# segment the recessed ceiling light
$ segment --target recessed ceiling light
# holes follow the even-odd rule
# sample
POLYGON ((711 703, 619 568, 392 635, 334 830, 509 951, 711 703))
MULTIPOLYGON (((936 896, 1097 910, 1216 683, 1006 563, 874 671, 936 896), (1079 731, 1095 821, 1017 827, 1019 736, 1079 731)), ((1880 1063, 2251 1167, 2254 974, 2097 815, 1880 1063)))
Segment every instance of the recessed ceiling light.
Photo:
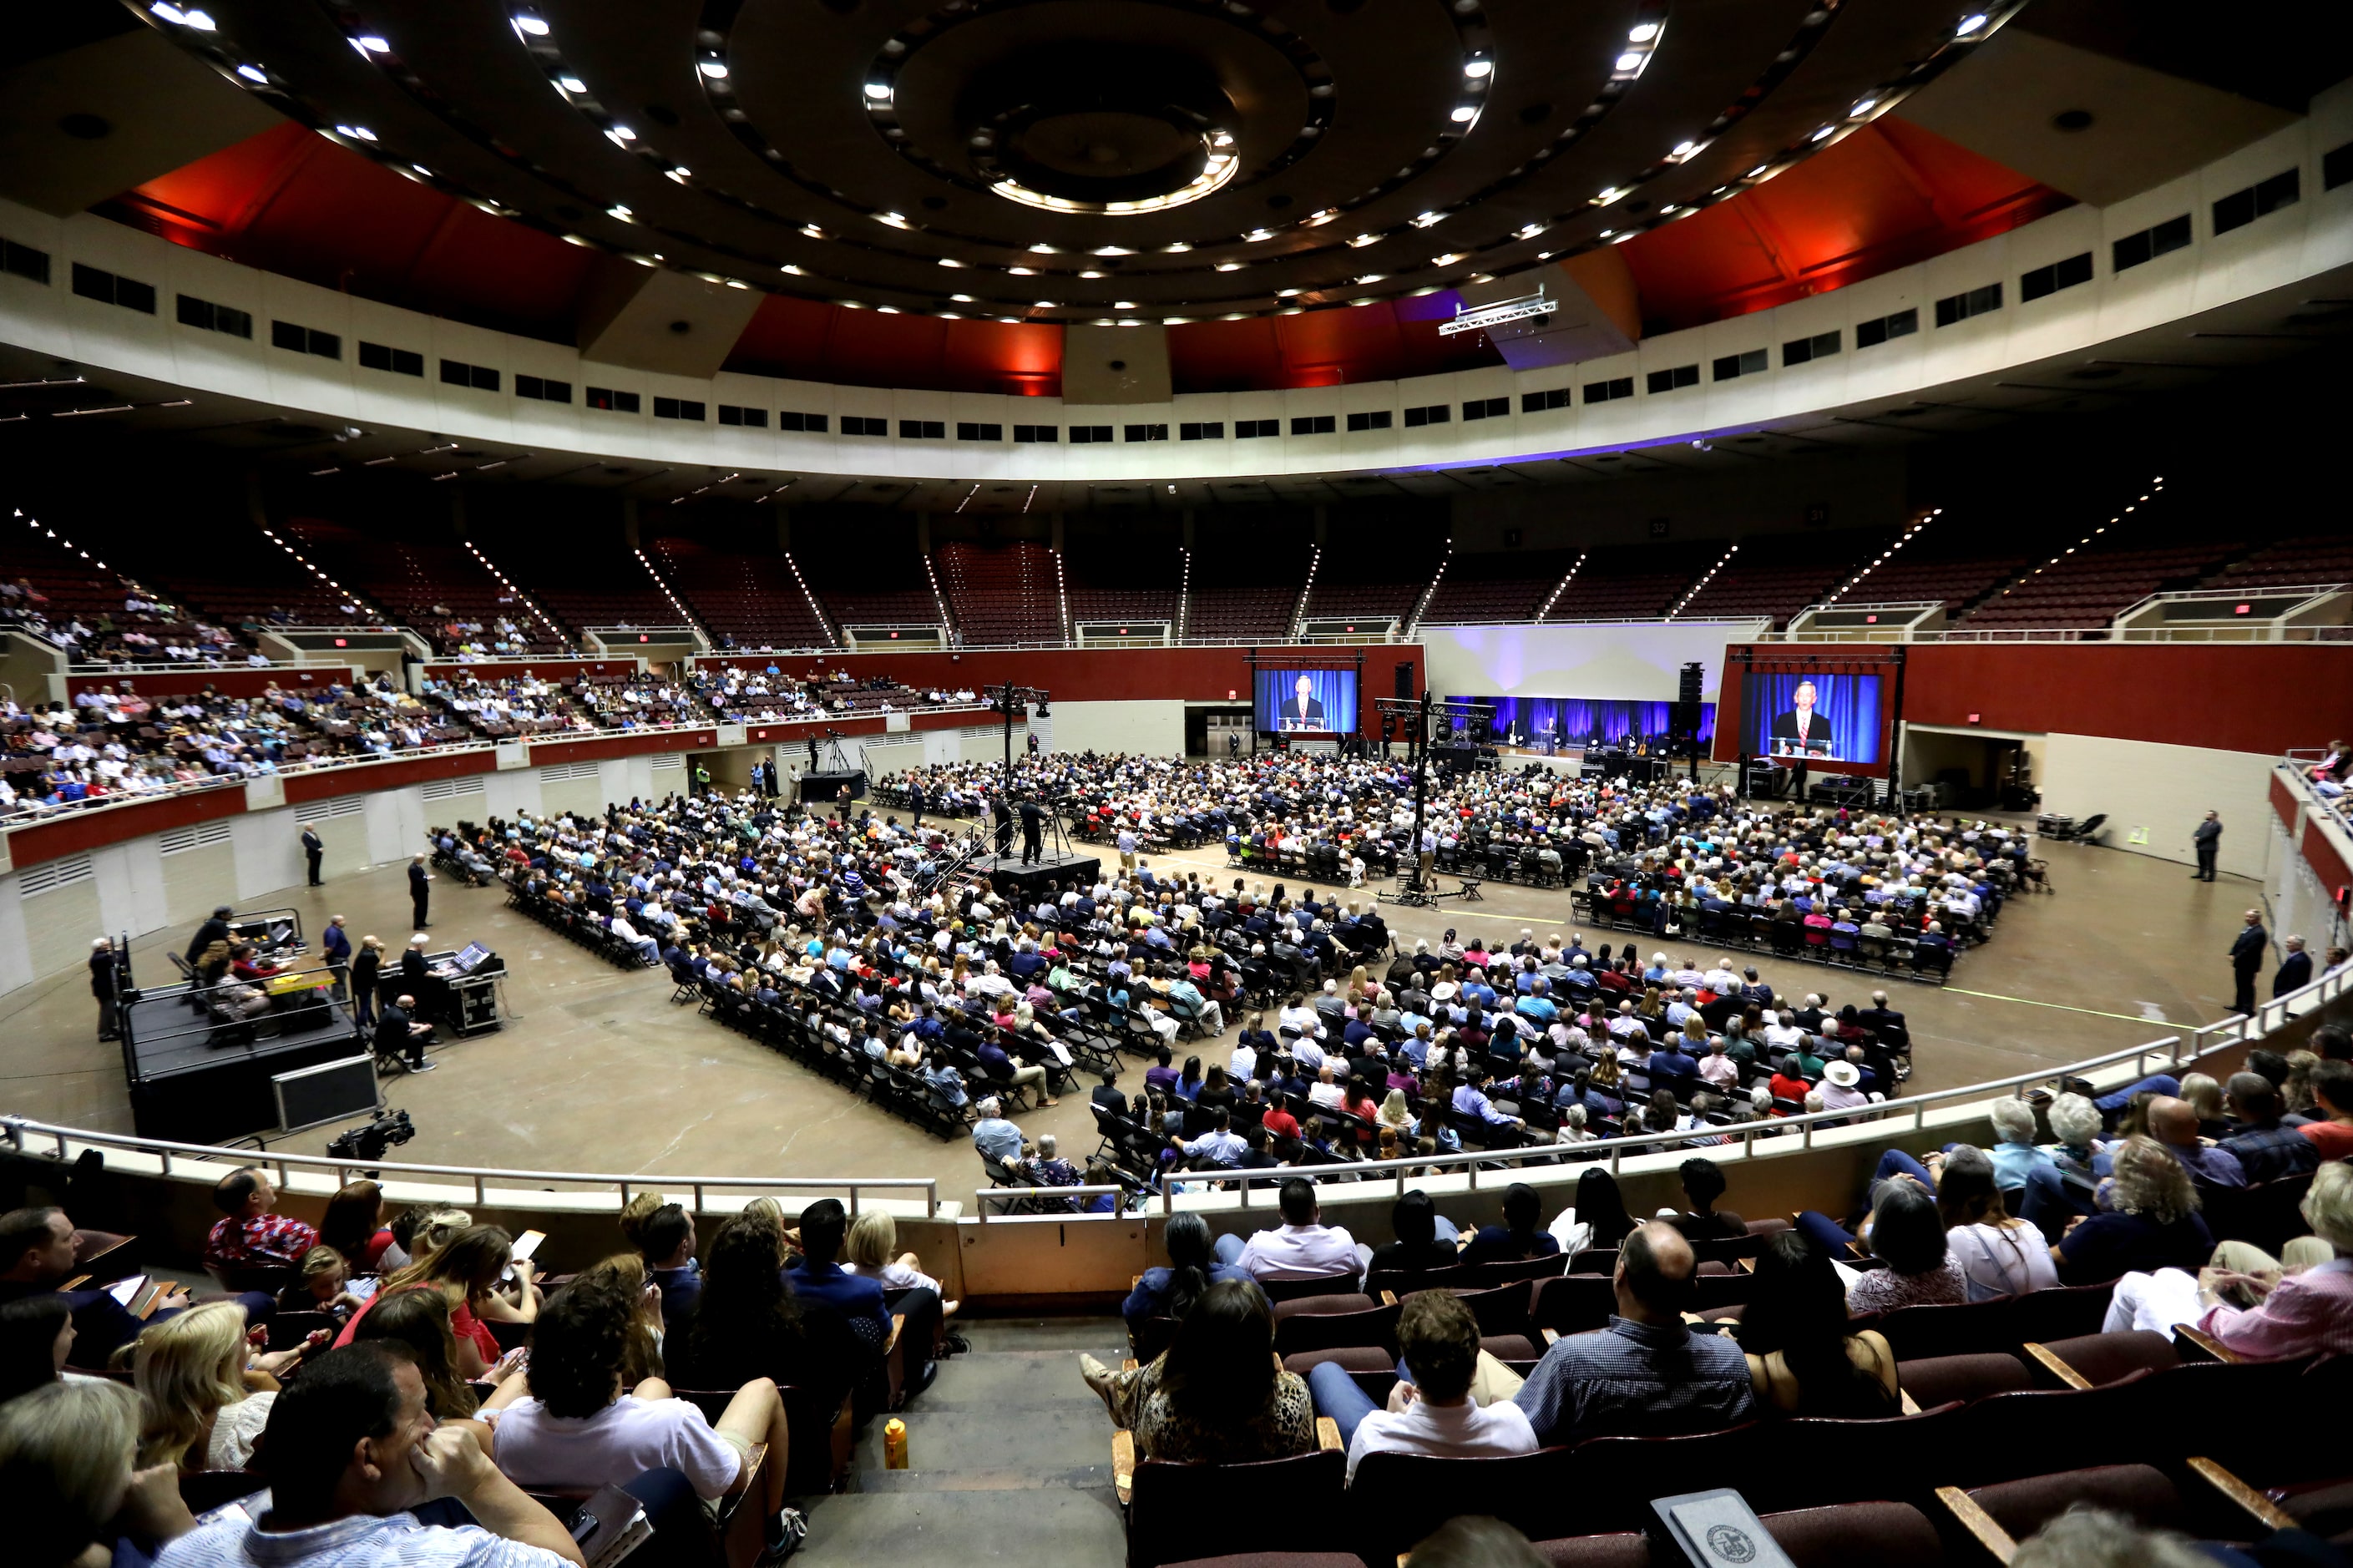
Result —
POLYGON ((1139 309, 1134 301, 1115 301, 1113 308, 1117 310, 1129 310, 1139 309))
POLYGON ((634 216, 630 208, 623 205, 617 204, 607 209, 607 215, 625 222, 635 222, 634 216))
POLYGON ((1698 150, 1698 145, 1695 142, 1687 141, 1678 143, 1669 156, 1678 161, 1688 158, 1698 150))
POLYGON ((1356 237, 1348 241, 1350 247, 1363 247, 1377 243, 1382 237, 1377 234, 1368 233, 1356 237))
POLYGON ((583 94, 587 90, 585 81, 574 76, 566 76, 558 79, 558 85, 565 92, 572 94, 583 94))
POLYGON ((1215 269, 1220 272, 1231 272, 1242 269, 1243 263, 1229 261, 1218 264, 1215 269))
POLYGON ((893 90, 892 85, 886 82, 869 82, 864 85, 864 93, 867 100, 878 101, 885 100, 891 98, 893 90))
POLYGON ((376 141, 376 136, 372 131, 364 126, 339 124, 334 129, 347 138, 370 142, 376 141))
POLYGON ((683 184, 691 177, 691 171, 681 165, 673 167, 667 171, 667 176, 675 182, 683 184))
POLYGON ((1442 212, 1433 211, 1425 211, 1411 220, 1414 227, 1426 228, 1444 220, 1448 215, 1442 212))
POLYGON ((616 124, 607 131, 607 135, 617 143, 625 146, 636 140, 636 132, 630 128, 625 125, 616 124))
POLYGON ((1629 51, 1619 56, 1615 62, 1615 70, 1621 72, 1632 71, 1639 68, 1646 58, 1642 53, 1636 51, 1629 51))
POLYGON ((1018 276, 1037 276, 1035 269, 1022 267, 1014 267, 1008 269, 1010 275, 1018 276))
POLYGON ((390 52, 390 46, 387 40, 379 36, 366 35, 353 39, 356 47, 364 54, 372 53, 378 54, 390 52))
POLYGON ((1474 119, 1478 111, 1476 106, 1465 104, 1457 106, 1452 111, 1451 117, 1453 121, 1459 123, 1465 123, 1474 119))
POLYGON ((725 285, 730 288, 739 289, 748 289, 751 286, 744 280, 730 278, 725 280, 725 285))
POLYGON ((1866 97, 1856 103, 1850 112, 1850 118, 1860 119, 1870 113, 1877 105, 1878 100, 1874 97, 1866 97))
POLYGON ((1984 14, 1972 14, 1962 20, 1957 28, 1955 36, 1958 38, 1967 38, 1985 28, 1989 19, 1984 14))
POLYGON ((1084 270, 1078 275, 1081 279, 1099 279, 1104 278, 1106 274, 1099 270, 1084 270))
POLYGON ((1474 59, 1465 63, 1464 75, 1473 79, 1483 79, 1491 75, 1493 69, 1493 62, 1482 59, 1474 59))
POLYGON ((191 8, 184 13, 182 19, 184 25, 194 30, 207 32, 215 30, 216 23, 210 16, 202 10, 191 8))
POLYGON ((1614 186, 1606 189, 1597 195, 1593 199, 1594 205, 1606 206, 1622 199, 1627 193, 1626 188, 1614 186))
POLYGON ((886 305, 876 307, 878 312, 891 314, 901 313, 898 308, 886 305))
POLYGON ((1443 267, 1451 265, 1462 259, 1461 253, 1450 253, 1430 258, 1430 265, 1437 267, 1443 267))
POLYGON ((1656 37, 1660 30, 1659 24, 1645 22, 1635 26, 1630 31, 1628 36, 1630 42, 1637 44, 1647 43, 1656 37))
POLYGON ((882 212, 873 215, 877 221, 888 226, 902 228, 909 227, 908 220, 902 215, 894 212, 882 212))
POLYGON ((1249 232, 1244 237, 1246 242, 1260 242, 1275 237, 1275 231, 1268 228, 1260 228, 1249 232))
POLYGON ((1124 256, 1136 253, 1131 249, 1113 245, 1107 245, 1094 249, 1094 255, 1105 257, 1124 256))
POLYGON ((522 33, 534 37, 546 36, 550 30, 549 25, 544 19, 528 13, 517 13, 512 18, 514 26, 522 33))
POLYGON ((1035 309, 1054 309, 1059 308, 1055 301, 1035 301, 1035 309))
POLYGON ((1293 298, 1303 292, 1302 289, 1293 288, 1277 290, 1277 297, 1286 299, 1293 298))
POLYGON ((1532 222, 1523 226, 1518 232, 1518 237, 1524 239, 1535 237, 1545 231, 1545 225, 1539 222, 1532 222))
POLYGON ((961 261, 952 257, 943 257, 938 259, 938 265, 944 268, 962 268, 965 264, 961 261))
POLYGON ((804 269, 796 265, 790 264, 780 264, 779 270, 789 275, 797 276, 805 276, 804 269))
POLYGON ((1172 243, 1162 247, 1163 254, 1179 254, 1190 252, 1193 247, 1187 243, 1180 241, 1172 243))
POLYGON ((714 58, 707 58, 698 62, 697 68, 703 77, 712 79, 724 79, 730 75, 729 68, 725 63, 714 58))
POLYGON ((266 84, 268 79, 265 72, 258 67, 248 64, 240 64, 237 68, 237 73, 241 77, 253 82, 266 84))
POLYGON ((949 296, 953 301, 965 303, 975 302, 975 297, 959 293, 949 296))

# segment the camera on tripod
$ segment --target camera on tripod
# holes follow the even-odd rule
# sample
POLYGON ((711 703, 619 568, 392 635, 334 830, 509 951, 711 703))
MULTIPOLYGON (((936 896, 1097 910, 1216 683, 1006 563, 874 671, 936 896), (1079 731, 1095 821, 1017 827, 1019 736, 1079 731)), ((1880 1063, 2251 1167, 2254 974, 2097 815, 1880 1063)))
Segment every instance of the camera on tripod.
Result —
POLYGON ((407 1143, 417 1134, 406 1110, 380 1114, 365 1126, 345 1131, 329 1142, 326 1152, 330 1157, 375 1162, 382 1159, 389 1148, 407 1143))

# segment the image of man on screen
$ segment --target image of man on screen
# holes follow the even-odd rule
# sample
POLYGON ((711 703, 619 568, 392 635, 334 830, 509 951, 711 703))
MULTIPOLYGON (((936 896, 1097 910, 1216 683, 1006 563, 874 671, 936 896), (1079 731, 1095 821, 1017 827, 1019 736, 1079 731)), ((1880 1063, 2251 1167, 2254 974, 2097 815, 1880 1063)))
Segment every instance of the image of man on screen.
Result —
POLYGON ((1792 710, 1775 716, 1771 731, 1775 753, 1828 755, 1832 752, 1830 722, 1816 712, 1817 689, 1811 680, 1799 681, 1792 694, 1792 710))
POLYGON ((1312 695, 1313 681, 1311 676, 1302 673, 1294 683, 1295 696, 1282 705, 1281 714, 1283 730, 1322 730, 1324 726, 1324 710, 1323 703, 1312 695))

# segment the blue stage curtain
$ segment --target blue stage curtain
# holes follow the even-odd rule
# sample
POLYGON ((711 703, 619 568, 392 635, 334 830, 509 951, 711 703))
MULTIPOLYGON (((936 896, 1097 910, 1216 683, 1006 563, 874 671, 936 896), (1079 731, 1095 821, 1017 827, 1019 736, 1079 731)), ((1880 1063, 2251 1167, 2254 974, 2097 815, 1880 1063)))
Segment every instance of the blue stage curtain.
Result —
MULTIPOLYGON (((1560 724, 1569 747, 1584 747, 1599 733, 1605 745, 1624 747, 1644 740, 1662 743, 1671 733, 1672 704, 1668 702, 1545 697, 1495 697, 1472 696, 1449 700, 1487 704, 1493 708, 1492 735, 1499 739, 1512 733, 1515 721, 1530 742, 1553 735, 1560 724)), ((1704 746, 1713 742, 1715 704, 1703 703, 1700 738, 1704 746)), ((1451 725, 1458 733, 1468 733, 1469 718, 1458 713, 1451 725)))

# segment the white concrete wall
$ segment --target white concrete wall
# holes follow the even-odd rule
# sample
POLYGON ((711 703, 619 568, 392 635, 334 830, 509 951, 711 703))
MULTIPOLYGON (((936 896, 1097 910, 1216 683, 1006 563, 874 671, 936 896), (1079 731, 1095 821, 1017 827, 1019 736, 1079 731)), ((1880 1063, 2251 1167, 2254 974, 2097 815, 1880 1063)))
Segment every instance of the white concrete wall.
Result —
POLYGON ((1745 620, 1735 622, 1512 626, 1424 626, 1419 631, 1430 689, 1440 696, 1509 696, 1672 701, 1678 693, 1681 666, 1696 660, 1704 669, 1704 700, 1715 701, 1727 645, 1752 640, 1762 623, 1745 620))
POLYGON ((1182 700, 1109 701, 1058 701, 1052 704, 1050 745, 1053 750, 1068 752, 1124 753, 1178 758, 1184 754, 1186 703, 1182 700))
POLYGON ((2261 754, 2052 732, 2047 737, 2041 780, 2043 809, 2084 819, 2095 813, 2106 813, 2105 841, 2110 847, 2194 865, 2191 832, 2209 809, 2219 811, 2224 829, 2218 858, 2220 870, 2261 878, 2266 869, 2269 823, 2276 819, 2267 798, 2273 758, 2261 754), (2131 843, 2137 830, 2146 830, 2147 844, 2131 843))

